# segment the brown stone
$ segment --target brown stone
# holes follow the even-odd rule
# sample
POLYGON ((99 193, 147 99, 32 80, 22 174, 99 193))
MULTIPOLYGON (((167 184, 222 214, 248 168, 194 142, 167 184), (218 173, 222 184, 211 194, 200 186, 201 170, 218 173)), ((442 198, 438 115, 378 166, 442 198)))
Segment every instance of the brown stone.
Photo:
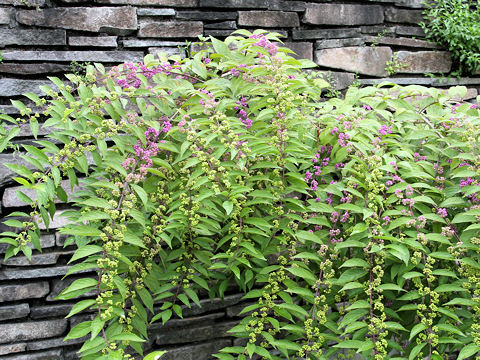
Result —
POLYGON ((22 304, 7 306, 0 307, 0 320, 4 321, 7 320, 26 317, 30 312, 29 304, 28 303, 24 303, 22 304))
POLYGON ((315 62, 319 65, 325 67, 344 70, 352 72, 356 72, 362 74, 376 76, 386 76, 386 62, 390 60, 392 56, 392 50, 388 47, 377 47, 373 48, 369 47, 346 47, 344 48, 336 48, 319 50, 315 52, 315 62))
POLYGON ((13 74, 19 74, 30 75, 43 74, 64 73, 70 70, 70 66, 54 63, 0 63, 0 73, 13 74))
POLYGON ((149 6, 166 6, 187 7, 197 7, 197 0, 96 0, 97 3, 105 4, 120 5, 149 6))
POLYGON ((49 290, 49 286, 48 282, 44 281, 43 282, 31 283, 25 283, 13 285, 6 285, 0 286, 0 302, 28 299, 36 298, 40 298, 48 294, 49 290))
POLYGON ((8 344, 0 345, 0 355, 6 355, 14 353, 23 352, 26 350, 26 343, 18 343, 16 344, 8 344))
POLYGON ((10 23, 11 13, 12 12, 10 8, 0 8, 0 24, 4 25, 8 25, 10 23))
POLYGON ((151 37, 156 38, 160 37, 167 38, 194 38, 203 33, 203 23, 198 21, 162 21, 158 22, 144 22, 140 23, 140 28, 138 33, 138 37, 151 37))
POLYGON ((117 47, 117 36, 101 36, 97 37, 77 36, 72 36, 74 37, 69 37, 68 42, 70 46, 79 47, 77 46, 100 47, 117 47))
POLYGON ((133 7, 65 7, 63 8, 50 8, 39 11, 33 10, 19 10, 16 14, 16 18, 19 23, 27 25, 62 28, 82 31, 99 32, 104 31, 116 34, 125 34, 137 30, 137 23, 136 12, 133 7))
POLYGON ((313 47, 312 43, 308 42, 286 42, 282 44, 279 46, 285 47, 293 51, 294 51, 295 54, 289 54, 295 58, 300 59, 304 59, 313 60, 313 47))
POLYGON ((382 7, 378 5, 365 5, 343 4, 314 4, 311 3, 307 4, 303 22, 315 25, 359 25, 378 24, 384 22, 384 16, 382 7))
POLYGON ((297 27, 300 25, 299 21, 298 14, 294 12, 272 11, 239 11, 238 25, 243 26, 249 26, 269 28, 280 27, 297 27))
POLYGON ((400 9, 396 7, 388 7, 385 11, 385 19, 387 22, 402 23, 408 23, 417 24, 423 21, 422 10, 414 10, 400 9))
POLYGON ((447 73, 450 71, 452 64, 450 53, 443 51, 420 51, 416 52, 400 51, 396 53, 397 57, 397 61, 400 66, 397 72, 402 73, 443 73, 447 73))

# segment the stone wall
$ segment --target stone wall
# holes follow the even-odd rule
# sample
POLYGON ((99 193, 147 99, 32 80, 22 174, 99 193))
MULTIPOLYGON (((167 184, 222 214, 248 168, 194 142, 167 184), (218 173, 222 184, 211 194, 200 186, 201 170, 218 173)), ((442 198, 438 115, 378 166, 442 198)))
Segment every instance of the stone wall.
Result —
MULTIPOLYGON (((469 87, 468 98, 475 98, 480 86, 480 76, 449 79, 425 76, 424 73, 447 74, 452 66, 449 54, 423 39, 423 33, 418 24, 422 19, 422 0, 331 1, 240 0, 0 0, 0 49, 4 59, 0 64, 0 112, 15 115, 17 111, 9 102, 9 98, 17 98, 27 91, 42 94, 38 86, 48 82, 46 77, 70 71, 70 62, 100 62, 110 65, 121 62, 141 60, 145 54, 162 51, 172 54, 179 53, 186 40, 193 41, 201 34, 223 38, 238 28, 263 28, 277 31, 286 36, 285 45, 295 51, 299 57, 313 59, 336 89, 344 89, 354 81, 370 84, 387 80, 402 84, 417 84, 444 87, 461 84, 469 87), (386 69, 395 52, 399 71, 390 78, 386 69)), ((63 338, 72 326, 90 315, 80 315, 65 319, 74 302, 54 300, 57 294, 76 278, 61 280, 68 270, 67 262, 73 251, 55 231, 64 222, 60 216, 53 221, 52 230, 42 235, 43 253, 35 251, 31 262, 21 256, 0 262, 0 359, 21 360, 51 360, 76 358, 75 351, 83 340, 63 342, 63 338)), ((240 296, 232 294, 224 300, 202 300, 203 308, 185 309, 186 318, 173 320, 165 327, 153 325, 150 347, 171 350, 165 359, 209 359, 209 354, 222 347, 235 343, 226 332, 232 325, 241 307, 240 296)), ((21 158, 8 153, 0 155, 0 221, 13 211, 22 209, 23 204, 17 198, 12 172, 2 165, 10 162, 32 167, 21 158)), ((31 143, 31 134, 25 126, 17 143, 31 143)), ((0 243, 0 254, 5 253, 6 247, 0 243)), ((0 231, 8 230, 7 225, 0 225, 0 231)), ((40 130, 40 135, 45 136, 48 132, 40 130)))

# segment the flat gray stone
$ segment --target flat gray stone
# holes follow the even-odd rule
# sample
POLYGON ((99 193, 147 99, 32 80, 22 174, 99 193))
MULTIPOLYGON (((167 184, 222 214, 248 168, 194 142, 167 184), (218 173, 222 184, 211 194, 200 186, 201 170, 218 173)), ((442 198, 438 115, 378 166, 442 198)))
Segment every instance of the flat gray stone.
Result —
POLYGON ((48 294, 49 290, 49 284, 45 281, 40 282, 16 284, 17 285, 6 285, 0 286, 0 302, 12 301, 28 299, 40 298, 48 294))
POLYGON ((269 4, 269 0, 200 0, 200 7, 228 8, 236 8, 257 9, 264 9, 268 8, 269 4))
POLYGON ((98 32, 104 31, 115 34, 122 35, 135 31, 137 28, 137 20, 135 8, 131 7, 62 7, 57 8, 50 8, 39 11, 35 10, 17 10, 16 15, 16 20, 20 23, 25 25, 36 26, 51 27, 75 30, 83 31, 98 32))
POLYGON ((392 45, 397 46, 418 48, 437 49, 441 48, 440 46, 432 42, 424 40, 419 39, 405 38, 398 38, 383 36, 364 36, 363 39, 366 42, 371 44, 372 43, 386 45, 392 45))
POLYGON ((126 48, 133 48, 154 47, 171 47, 184 46, 186 42, 174 41, 151 40, 128 39, 130 40, 123 40, 123 46, 126 48))
POLYGON ((288 27, 298 27, 300 24, 298 14, 295 12, 269 11, 239 11, 238 24, 240 26, 251 26, 263 28, 288 27))
POLYGON ((171 349, 164 355, 163 355, 161 360, 208 360, 212 358, 212 354, 217 352, 224 347, 231 346, 231 340, 225 339, 221 339, 216 341, 208 342, 203 342, 199 344, 178 347, 171 349))
POLYGON ((383 25, 371 25, 367 26, 362 26, 360 27, 362 35, 363 34, 367 34, 374 35, 378 36, 378 34, 382 34, 382 36, 391 35, 395 35, 396 33, 397 26, 383 25))
POLYGON ((208 29, 204 30, 204 36, 209 37, 207 36, 212 36, 217 38, 221 38, 226 37, 231 35, 235 30, 221 29, 213 29, 209 30, 208 29))
POLYGON ((71 310, 74 304, 73 302, 69 304, 54 304, 39 306, 33 306, 30 310, 30 317, 33 319, 40 319, 54 317, 58 318, 59 317, 65 317, 71 310))
POLYGON ((22 304, 7 306, 0 307, 0 319, 3 321, 13 319, 22 318, 28 316, 30 312, 29 304, 28 303, 24 303, 22 304))
POLYGON ((6 324, 0 324, 0 343, 18 342, 19 341, 34 340, 47 338, 55 336, 59 336, 63 334, 67 328, 68 321, 64 319, 59 319, 57 320, 52 320, 6 324))
POLYGON ((306 2, 302 1, 293 1, 275 0, 271 0, 269 5, 268 10, 291 11, 303 12, 306 8, 306 2))
MULTIPOLYGON (((64 276, 67 272, 70 266, 61 266, 57 267, 49 267, 34 269, 19 269, 5 268, 0 270, 0 280, 9 280, 28 279, 32 279, 53 277, 64 276)), ((89 272, 87 271, 81 271, 79 273, 89 272)))
POLYGON ((428 2, 429 1, 421 0, 396 0, 395 3, 395 5, 400 6, 412 8, 417 8, 422 9, 427 8, 427 6, 426 2, 428 2))
POLYGON ((360 79, 359 81, 361 85, 374 85, 379 84, 383 82, 390 82, 394 84, 403 85, 418 85, 431 86, 434 82, 431 78, 421 77, 399 77, 397 78, 390 78, 368 79, 360 79))
POLYGON ((9 266, 32 266, 39 265, 37 266, 48 265, 56 265, 58 258, 62 255, 67 254, 71 254, 71 252, 56 252, 50 253, 38 254, 32 255, 31 260, 24 256, 17 256, 10 258, 6 261, 2 261, 2 264, 9 266))
POLYGON ((366 5, 344 4, 312 4, 307 4, 304 17, 302 21, 305 23, 315 25, 361 25, 378 24, 383 23, 384 17, 383 8, 378 5, 366 5))
MULTIPOLYGON (((55 236, 51 234, 47 234, 45 235, 41 235, 40 238, 40 244, 42 249, 49 248, 55 246, 55 236)), ((9 246, 8 244, 2 243, 0 245, 0 254, 4 254, 9 246)), ((27 246, 33 250, 35 249, 32 243, 28 243, 27 246)), ((3 229, 2 227, 1 231, 13 231, 16 230, 12 228, 8 229, 3 229)), ((8 260, 12 259, 12 261, 14 261, 12 257, 8 260)))
POLYGON ((7 31, 0 31, 0 47, 4 47, 8 45, 66 45, 66 34, 65 30, 46 30, 24 29, 10 29, 7 31))
POLYGON ((339 69, 366 75, 377 76, 386 76, 386 62, 390 60, 392 56, 392 50, 388 47, 377 47, 373 48, 369 47, 346 47, 342 48, 323 49, 315 52, 315 62, 321 66, 335 69, 339 69))
POLYGON ((310 72, 317 75, 322 78, 329 83, 334 90, 342 90, 348 88, 355 80, 355 74, 346 72, 326 71, 321 71, 313 70, 310 72))
POLYGON ((83 343, 91 337, 89 336, 85 336, 81 338, 66 340, 65 342, 63 337, 50 339, 46 340, 27 343, 27 351, 34 351, 47 349, 51 349, 61 347, 74 345, 83 343))
POLYGON ((97 3, 105 4, 120 5, 148 6, 166 6, 187 7, 197 7, 197 0, 96 0, 97 3))
POLYGON ((358 37, 360 33, 360 28, 344 28, 340 29, 332 29, 304 30, 300 30, 292 29, 292 36, 294 40, 324 39, 343 38, 347 38, 358 37))
POLYGON ((203 33, 203 23, 198 21, 163 21, 157 22, 146 21, 144 22, 140 22, 140 28, 138 33, 138 37, 169 38, 194 38, 203 33))
MULTIPOLYGON (((225 312, 218 312, 210 314, 193 317, 188 317, 181 319, 171 319, 166 323, 164 324, 157 322, 153 324, 148 327, 149 332, 153 334, 168 331, 172 328, 186 328, 199 325, 212 324, 217 320, 222 318, 225 316, 225 312)), ((159 309, 153 309, 159 311, 159 309)))
MULTIPOLYGON (((20 186, 16 186, 14 187, 10 187, 5 189, 2 199, 2 205, 5 207, 15 207, 27 205, 27 204, 17 198, 17 191, 21 191, 31 199, 34 200, 36 199, 36 190, 24 188, 20 186)), ((72 188, 69 180, 61 180, 60 184, 69 198, 71 198, 77 191, 85 189, 84 187, 76 185, 72 188)), ((55 199, 55 203, 63 203, 58 199, 59 198, 55 199)))
POLYGON ((315 42, 315 46, 316 50, 323 49, 336 48, 343 47, 356 46, 363 45, 365 42, 363 38, 346 38, 344 39, 333 39, 319 40, 315 42))
POLYGON ((3 357, 2 360, 63 360, 62 349, 57 349, 53 350, 50 350, 45 352, 41 352, 24 354, 9 356, 3 357))
MULTIPOLYGON (((51 290, 47 297, 46 296, 46 301, 50 302, 51 301, 56 301, 55 298, 66 288, 70 285, 76 280, 80 278, 84 278, 86 276, 78 277, 73 276, 69 276, 63 280, 59 279, 55 279, 51 281, 52 285, 51 290)), ((96 294, 95 290, 87 293, 77 297, 78 298, 83 298, 94 297, 96 294)))
POLYGON ((113 48, 117 47, 117 36, 101 36, 97 37, 79 36, 71 36, 68 40, 69 45, 76 47, 82 46, 95 47, 113 47, 113 48))
POLYGON ((148 53, 154 55, 156 55, 160 53, 166 53, 169 55, 167 56, 178 55, 182 56, 184 55, 184 51, 182 51, 177 47, 149 47, 148 49, 148 53))
POLYGON ((221 22, 204 24, 204 29, 233 29, 233 30, 237 29, 237 26, 235 21, 223 21, 221 22))
MULTIPOLYGON (((52 85, 51 81, 46 80, 20 79, 10 78, 3 78, 0 84, 0 97, 12 97, 21 95, 28 92, 32 92, 38 95, 45 95, 42 90, 40 90, 39 86, 44 85, 52 85)), ((2 174, 0 174, 0 179, 2 178, 2 174)))
POLYGON ((64 73, 70 71, 70 66, 54 63, 0 63, 0 73, 11 74, 33 75, 44 74, 64 73))
POLYGON ((450 53, 443 51, 420 51, 416 52, 402 51, 396 52, 398 61, 402 66, 398 69, 397 73, 417 73, 421 74, 426 73, 447 73, 451 71, 452 62, 450 53))
POLYGON ((424 31, 421 27, 417 26, 404 26, 400 25, 396 27, 396 33, 397 35, 406 36, 413 36, 422 37, 426 36, 424 31))
POLYGON ((168 345, 184 343, 186 338, 190 342, 198 342, 219 339, 219 338, 232 336, 226 332, 238 324, 236 322, 225 322, 221 323, 216 323, 215 326, 188 326, 190 327, 176 329, 176 328, 169 329, 168 332, 156 334, 155 339, 155 343, 158 345, 168 345))
POLYGON ((202 11, 178 11, 176 17, 177 19, 186 20, 220 21, 221 20, 234 20, 238 18, 238 13, 236 12, 202 11))
POLYGON ((26 351, 26 343, 17 343, 15 344, 6 344, 0 345, 0 355, 6 355, 15 353, 22 352, 26 351))
POLYGON ((422 10, 416 10, 400 9, 396 7, 388 7, 385 11, 385 19, 387 22, 400 23, 404 23, 417 24, 424 21, 422 13, 422 10))
POLYGON ((294 51, 295 54, 289 54, 292 56, 297 59, 304 59, 313 60, 313 47, 312 43, 308 42, 286 42, 280 45, 280 46, 288 48, 293 51, 294 51))
POLYGON ((231 306, 240 302, 243 296, 243 295, 240 294, 232 295, 225 296, 224 300, 217 298, 212 300, 208 299, 204 299, 200 300, 201 307, 194 305, 190 308, 183 306, 182 311, 184 317, 194 316, 205 313, 210 312, 218 311, 219 309, 223 309, 229 306, 231 306))
POLYGON ((137 15, 140 16, 175 16, 176 12, 174 9, 168 9, 148 8, 138 8, 137 11, 137 15))
POLYGON ((25 7, 34 7, 38 6, 39 7, 43 7, 45 4, 45 0, 0 0, 0 4, 5 5, 11 5, 25 7))
MULTIPOLYGON (((53 235, 47 234, 49 235, 41 235, 40 238, 40 245, 42 249, 50 248, 51 247, 55 246, 55 236, 53 235)), ((1 242, 0 247, 0 254, 5 254, 5 253, 10 245, 1 242)), ((1 231, 15 231, 15 229, 13 228, 4 228, 4 224, 2 224, 1 231)), ((34 250, 35 248, 32 243, 28 243, 27 245, 30 249, 34 250)))
POLYGON ((9 24, 11 19, 12 9, 8 8, 0 8, 0 24, 3 25, 7 25, 9 24))
MULTIPOLYGON (((116 63, 141 61, 143 58, 143 52, 135 51, 35 51, 13 50, 4 50, 2 52, 4 60, 13 61, 48 61, 69 62, 73 61, 82 62, 107 62, 116 63)), ((4 97, 9 95, 0 95, 4 97)))

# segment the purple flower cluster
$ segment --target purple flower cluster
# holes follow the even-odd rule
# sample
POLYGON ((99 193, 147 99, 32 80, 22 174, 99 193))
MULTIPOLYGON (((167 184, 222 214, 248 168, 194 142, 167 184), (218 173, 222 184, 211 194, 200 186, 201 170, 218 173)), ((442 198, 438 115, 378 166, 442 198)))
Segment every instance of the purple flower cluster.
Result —
POLYGON ((385 135, 393 133, 392 132, 392 128, 391 126, 383 125, 382 125, 378 131, 381 135, 385 135))
POLYGON ((135 88, 139 88, 142 84, 142 82, 138 75, 139 73, 148 79, 152 78, 156 74, 163 73, 166 75, 170 75, 173 67, 170 63, 166 62, 159 65, 155 67, 149 68, 145 64, 141 63, 136 64, 129 62, 131 63, 124 63, 121 67, 117 66, 113 67, 108 73, 109 77, 116 79, 116 84, 120 86, 124 89, 127 89, 131 87, 135 88))
POLYGON ((249 37, 252 39, 256 39, 258 41, 253 44, 254 46, 258 46, 263 48, 266 49, 270 56, 273 56, 277 54, 278 50, 277 46, 273 43, 271 42, 262 34, 256 35, 258 34, 253 34, 249 37))
POLYGON ((203 94, 207 95, 206 99, 202 97, 199 101, 201 105, 202 105, 204 109, 204 113, 208 115, 209 114, 211 113, 211 109, 214 109, 218 104, 213 93, 208 91, 204 89, 202 89, 199 91, 203 94))
POLYGON ((247 129, 251 127, 252 125, 252 121, 248 116, 248 114, 246 110, 248 106, 247 98, 243 97, 240 99, 241 100, 236 102, 237 105, 233 108, 238 111, 238 117, 244 125, 245 125, 247 129))

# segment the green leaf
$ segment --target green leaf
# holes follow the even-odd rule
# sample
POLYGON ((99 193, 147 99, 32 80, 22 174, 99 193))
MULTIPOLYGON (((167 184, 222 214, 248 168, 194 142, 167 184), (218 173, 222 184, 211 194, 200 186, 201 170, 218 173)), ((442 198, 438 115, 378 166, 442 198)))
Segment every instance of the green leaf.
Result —
POLYGON ((412 328, 410 332, 409 341, 411 341, 416 335, 422 331, 423 331, 428 328, 427 326, 421 323, 417 324, 412 328))
POLYGON ((316 281, 317 279, 310 270, 307 270, 303 268, 296 266, 298 267, 293 267, 287 268, 288 271, 294 275, 300 278, 316 281))
POLYGON ((463 360, 468 358, 476 354, 480 351, 480 346, 479 346, 474 343, 471 343, 467 345, 462 347, 457 358, 457 360, 463 360))
POLYGON ((96 279, 90 278, 81 278, 83 279, 78 279, 73 282, 70 286, 63 290, 59 296, 61 300, 63 296, 76 291, 78 290, 82 290, 91 288, 96 287, 98 282, 96 279))
POLYGON ((87 308, 88 308, 93 305, 96 304, 96 300, 92 299, 86 299, 88 300, 83 300, 79 302, 74 305, 69 313, 66 317, 67 318, 68 318, 87 308))
POLYGON ((229 201, 224 201, 222 205, 225 210, 227 215, 230 215, 233 209, 233 202, 229 201))
POLYGON ((132 333, 126 332, 124 332, 113 336, 111 336, 109 340, 116 341, 126 341, 141 342, 145 342, 145 340, 139 337, 139 336, 132 333))
POLYGON ((353 258, 344 262, 340 267, 359 267, 368 268, 369 266, 369 265, 364 259, 358 258, 353 258))
POLYGON ((72 257, 69 262, 70 263, 74 261, 91 255, 99 252, 103 252, 103 248, 97 245, 86 245, 84 246, 79 248, 72 257))
POLYGON ((144 357, 144 359, 142 360, 159 360, 163 355, 167 353, 167 351, 156 351, 154 352, 153 352, 144 357))
POLYGON ((66 341, 72 339, 80 338, 90 333, 91 329, 91 321, 85 321, 87 322, 82 322, 77 325, 70 330, 70 331, 64 339, 64 341, 66 341))

